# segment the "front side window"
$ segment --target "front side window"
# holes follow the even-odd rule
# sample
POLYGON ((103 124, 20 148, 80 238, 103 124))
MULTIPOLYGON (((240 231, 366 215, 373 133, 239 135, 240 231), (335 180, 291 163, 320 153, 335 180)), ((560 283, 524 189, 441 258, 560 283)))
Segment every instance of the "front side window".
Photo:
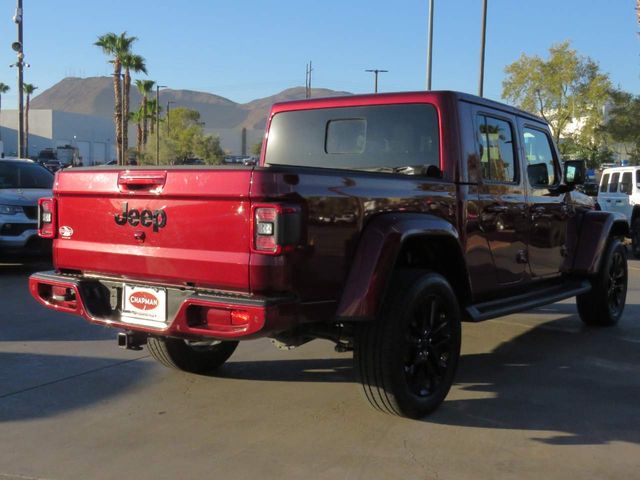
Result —
POLYGON ((529 128, 524 128, 523 142, 527 164, 527 174, 529 182, 532 186, 538 186, 542 187, 556 184, 557 180, 557 170, 554 158, 551 141, 547 134, 541 130, 529 128))
POLYGON ((609 193, 614 193, 618 191, 618 185, 620 174, 621 173, 617 172, 612 174, 611 181, 609 185, 609 193))
POLYGON ((424 174, 429 167, 440 168, 439 134, 438 119, 435 107, 428 104, 407 104, 333 108, 280 112, 273 117, 269 130, 265 160, 266 164, 359 170, 391 173, 424 174))
POLYGON ((600 192, 606 193, 610 176, 609 174, 605 174, 602 178, 600 188, 600 192))
POLYGON ((505 121, 483 115, 478 115, 478 137, 480 149, 481 169, 483 179, 492 181, 513 183, 517 181, 517 177, 512 130, 511 124, 505 121))

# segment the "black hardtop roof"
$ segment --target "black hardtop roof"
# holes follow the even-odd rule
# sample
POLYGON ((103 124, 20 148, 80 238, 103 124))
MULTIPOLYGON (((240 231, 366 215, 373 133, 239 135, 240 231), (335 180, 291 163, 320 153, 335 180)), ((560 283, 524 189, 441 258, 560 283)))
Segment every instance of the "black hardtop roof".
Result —
POLYGON ((362 94, 328 97, 317 97, 301 100, 293 100, 273 103, 273 110, 287 109, 296 107, 311 108, 321 108, 328 105, 335 106, 350 106, 350 102, 358 102, 364 100, 368 102, 375 103, 375 99, 392 98, 396 97, 400 99, 408 97, 436 96, 441 97, 452 97, 457 100, 466 102, 486 107, 522 117, 545 124, 548 124, 545 120, 538 116, 507 104, 471 94, 457 91, 447 90, 437 90, 427 91, 424 90, 420 91, 390 92, 375 94, 362 94))
POLYGON ((464 101, 478 105, 482 105, 520 116, 525 117, 538 122, 547 123, 544 119, 534 114, 507 104, 475 95, 467 93, 455 91, 438 91, 437 93, 453 94, 458 100, 464 101))

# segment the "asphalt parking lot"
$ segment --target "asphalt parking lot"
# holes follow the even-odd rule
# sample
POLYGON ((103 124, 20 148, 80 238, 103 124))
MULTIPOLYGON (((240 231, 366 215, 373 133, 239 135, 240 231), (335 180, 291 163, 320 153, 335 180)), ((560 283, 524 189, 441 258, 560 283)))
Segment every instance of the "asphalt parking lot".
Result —
POLYGON ((443 406, 425 421, 405 420, 377 413, 365 404, 352 378, 351 355, 335 353, 330 342, 317 341, 290 352, 277 351, 266 339, 243 343, 217 377, 189 375, 155 365, 145 350, 136 352, 117 349, 114 331, 89 325, 81 319, 44 310, 32 300, 27 291, 27 275, 47 265, 0 263, 0 479, 104 479, 140 478, 300 479, 561 479, 640 479, 640 261, 629 261, 630 281, 626 312, 619 326, 609 329, 589 329, 581 326, 573 300, 479 324, 463 325, 463 356, 455 386, 443 406))

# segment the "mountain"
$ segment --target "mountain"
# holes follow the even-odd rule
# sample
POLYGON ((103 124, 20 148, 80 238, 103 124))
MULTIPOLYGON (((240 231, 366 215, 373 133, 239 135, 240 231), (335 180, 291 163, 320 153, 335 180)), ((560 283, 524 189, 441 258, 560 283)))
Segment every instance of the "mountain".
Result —
MULTIPOLYGON (((239 127, 245 127, 249 129, 264 129, 270 106, 276 102, 305 99, 305 87, 294 87, 268 97, 254 100, 245 104, 240 104, 215 94, 186 90, 162 89, 160 101, 162 108, 166 109, 168 101, 176 102, 170 108, 185 107, 199 111, 203 121, 208 129, 229 129, 239 127)), ((67 77, 31 100, 31 109, 49 109, 94 115, 103 117, 112 118, 114 105, 113 80, 111 77, 95 77, 85 78, 67 77)), ((351 93, 326 89, 312 89, 312 97, 343 96, 351 93)), ((133 84, 131 94, 131 110, 137 109, 141 97, 133 84)))

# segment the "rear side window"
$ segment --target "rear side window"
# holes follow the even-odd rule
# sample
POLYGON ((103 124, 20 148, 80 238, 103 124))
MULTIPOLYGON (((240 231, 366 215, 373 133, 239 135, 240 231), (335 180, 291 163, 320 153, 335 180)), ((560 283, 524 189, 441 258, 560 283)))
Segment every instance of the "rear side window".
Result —
POLYGON ((640 170, 636 170, 636 185, 639 189, 640 187, 640 170))
POLYGON ((617 192, 618 188, 618 183, 620 175, 620 174, 621 173, 617 172, 612 174, 611 181, 609 185, 609 193, 613 193, 617 192))
POLYGON ((275 115, 270 125, 265 162, 272 165, 276 164, 411 174, 425 174, 429 166, 440 167, 439 136, 437 112, 432 105, 424 104, 374 106, 335 108, 282 112, 275 115))
POLYGON ((491 181, 513 183, 517 181, 517 175, 514 151, 514 144, 511 124, 507 121, 501 120, 483 115, 478 115, 478 136, 480 149, 481 169, 483 179, 491 181))
POLYGON ((632 177, 632 172, 624 172, 622 175, 620 182, 620 192, 622 193, 631 194, 633 185, 632 182, 633 178, 632 177))
POLYGON ((603 175, 601 182, 600 191, 601 192, 606 193, 610 175, 608 174, 603 175))

